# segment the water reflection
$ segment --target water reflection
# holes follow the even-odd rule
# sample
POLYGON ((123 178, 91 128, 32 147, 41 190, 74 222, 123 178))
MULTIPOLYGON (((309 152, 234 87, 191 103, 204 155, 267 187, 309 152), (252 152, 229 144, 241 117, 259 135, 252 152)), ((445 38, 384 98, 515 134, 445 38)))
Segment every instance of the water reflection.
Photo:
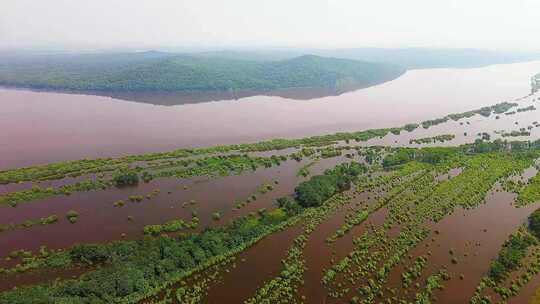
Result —
POLYGON ((86 92, 91 95, 98 95, 107 96, 119 100, 132 101, 157 105, 170 106, 218 101, 235 100, 256 96, 279 97, 294 100, 308 100, 332 96, 338 96, 348 92, 368 87, 366 86, 358 86, 340 90, 328 88, 296 88, 276 90, 258 91, 254 90, 246 91, 232 91, 190 92, 118 92, 112 93, 86 92))
MULTIPOLYGON (((530 77, 540 71, 540 61, 516 64, 500 65, 474 69, 438 69, 410 71, 397 79, 380 85, 335 96, 329 96, 307 100, 298 100, 277 96, 252 96, 239 99, 172 106, 160 106, 144 103, 120 101, 111 97, 18 90, 0 89, 0 169, 90 157, 103 157, 172 150, 178 148, 252 142, 273 138, 294 138, 338 132, 363 130, 373 128, 392 127, 474 109, 524 96, 530 93, 530 77)), ((177 99, 172 96, 161 100, 161 104, 169 104, 177 99)), ((310 91, 312 97, 322 92, 310 91)), ((304 95, 297 91, 297 98, 304 95)), ((147 99, 141 94, 141 100, 147 99)))

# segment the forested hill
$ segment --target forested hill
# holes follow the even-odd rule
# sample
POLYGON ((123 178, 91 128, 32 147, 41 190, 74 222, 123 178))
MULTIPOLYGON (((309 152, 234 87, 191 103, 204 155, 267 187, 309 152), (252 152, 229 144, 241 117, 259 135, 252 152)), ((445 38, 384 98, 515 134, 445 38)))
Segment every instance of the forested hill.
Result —
POLYGON ((354 60, 330 58, 308 55, 277 61, 255 61, 155 52, 139 52, 141 53, 53 56, 52 55, 20 58, 16 57, 0 60, 0 85, 40 89, 84 91, 123 92, 156 91, 173 92, 241 90, 265 90, 312 87, 317 88, 330 88, 338 90, 351 87, 364 87, 381 83, 396 78, 406 71, 396 65, 364 62, 354 60))

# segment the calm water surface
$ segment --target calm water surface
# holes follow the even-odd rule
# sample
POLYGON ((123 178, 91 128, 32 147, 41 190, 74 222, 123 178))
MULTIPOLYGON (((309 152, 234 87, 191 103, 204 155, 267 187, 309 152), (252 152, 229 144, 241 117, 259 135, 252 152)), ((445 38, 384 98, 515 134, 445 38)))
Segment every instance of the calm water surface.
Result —
MULTIPOLYGON (((178 148, 255 141, 276 137, 299 137, 333 132, 395 126, 471 109, 517 98, 526 95, 530 92, 529 78, 540 71, 540 61, 534 62, 492 66, 474 69, 438 69, 410 71, 398 79, 377 86, 340 95, 306 100, 296 100, 275 96, 256 96, 234 100, 173 106, 163 106, 127 101, 106 97, 20 90, 0 89, 0 169, 87 157, 98 157, 166 150, 178 148)), ((158 96, 155 104, 161 103, 158 96)))

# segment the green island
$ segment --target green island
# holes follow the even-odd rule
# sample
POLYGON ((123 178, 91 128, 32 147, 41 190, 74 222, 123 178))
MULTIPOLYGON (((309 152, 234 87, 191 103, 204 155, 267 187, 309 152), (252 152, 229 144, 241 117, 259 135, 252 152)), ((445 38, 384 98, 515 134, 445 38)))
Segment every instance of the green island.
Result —
POLYGON ((114 92, 195 92, 265 90, 272 90, 296 88, 324 88, 336 90, 344 90, 350 87, 365 87, 395 79, 406 71, 397 65, 306 55, 274 61, 254 61, 228 58, 157 52, 149 52, 106 54, 97 54, 77 55, 65 57, 52 55, 18 60, 5 60, 0 65, 0 85, 41 89, 74 91, 79 92, 90 91, 99 93, 114 92))

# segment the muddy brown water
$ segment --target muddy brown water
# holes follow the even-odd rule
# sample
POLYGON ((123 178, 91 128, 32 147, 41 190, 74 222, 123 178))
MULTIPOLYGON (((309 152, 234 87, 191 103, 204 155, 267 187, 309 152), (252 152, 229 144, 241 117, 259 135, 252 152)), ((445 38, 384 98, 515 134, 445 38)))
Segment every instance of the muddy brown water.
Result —
MULTIPOLYGON (((502 245, 509 235, 525 222, 527 217, 538 205, 533 205, 523 208, 516 208, 512 205, 515 195, 510 193, 494 191, 488 195, 487 201, 476 209, 466 210, 459 208, 453 213, 437 223, 430 224, 432 231, 438 230, 437 234, 433 233, 423 242, 411 251, 409 261, 413 261, 417 256, 424 255, 429 251, 428 264, 418 282, 422 283, 429 275, 434 273, 444 266, 447 267, 452 280, 444 282, 445 290, 436 292, 437 303, 468 303, 481 277, 486 274, 491 262, 497 255, 502 245), (452 264, 450 259, 455 255, 458 259, 458 264, 452 264), (452 248, 454 255, 449 255, 452 248), (464 276, 463 280, 459 279, 460 275, 464 276)), ((319 227, 310 237, 304 251, 307 268, 305 276, 305 284, 301 286, 299 294, 307 297, 305 303, 321 303, 326 297, 326 290, 320 281, 324 270, 330 265, 332 254, 336 260, 343 258, 352 248, 352 238, 361 235, 368 225, 372 224, 381 225, 387 210, 382 209, 371 215, 367 221, 352 230, 344 237, 337 240, 331 247, 324 242, 343 222, 345 214, 352 211, 346 206, 319 227)), ((401 287, 401 274, 406 263, 395 268, 390 277, 387 286, 392 287, 401 287)), ((523 300, 533 294, 538 280, 538 276, 523 290, 523 294, 517 298, 523 300)), ((367 195, 364 193, 352 201, 364 201, 367 195)), ((327 298, 326 302, 342 303, 340 301, 327 298)), ((527 169, 523 175, 528 176, 533 175, 527 169)), ((218 292, 213 295, 216 299, 223 294, 218 292)), ((228 286, 235 286, 234 282, 227 281, 228 286)), ((525 303, 514 299, 512 303, 525 303)), ((452 175, 457 174, 459 170, 455 169, 452 175)), ((414 293, 409 296, 409 299, 414 299, 414 293)))
POLYGON ((283 267, 281 261, 286 257, 287 252, 293 241, 302 231, 302 227, 298 225, 283 231, 275 233, 267 237, 259 242, 251 248, 239 255, 236 261, 236 267, 223 275, 220 281, 209 286, 209 293, 204 299, 202 303, 240 303, 255 295, 256 290, 261 287, 270 280, 279 275, 283 267))
MULTIPOLYGON (((42 200, 20 204, 16 208, 5 206, 1 208, 0 223, 19 223, 28 219, 35 219, 55 214, 60 218, 58 223, 44 226, 39 225, 28 228, 0 232, 0 256, 4 257, 14 250, 22 249, 36 251, 43 245, 53 249, 65 248, 77 243, 93 243, 124 239, 137 239, 143 237, 142 230, 145 225, 158 224, 175 219, 191 220, 192 211, 196 211, 200 220, 197 232, 209 226, 223 225, 233 219, 264 208, 269 209, 275 208, 275 198, 292 195, 297 184, 306 178, 296 176, 299 168, 309 163, 309 160, 298 161, 288 160, 277 167, 267 168, 232 176, 213 178, 200 177, 189 179, 160 178, 148 183, 141 183, 136 187, 113 188, 102 191, 94 191, 77 193, 67 196, 58 196, 42 200), (64 215, 70 210, 76 210, 80 215, 77 224, 69 224, 64 215), (253 194, 257 196, 256 200, 239 209, 235 208, 236 202, 244 201, 253 194), (272 184, 273 190, 263 194, 258 191, 263 184, 272 184), (127 197, 140 194, 145 197, 142 202, 130 202, 127 197), (118 200, 125 200, 124 207, 114 207, 113 203, 118 200), (145 196, 158 188, 160 193, 150 199, 145 196), (219 221, 212 220, 213 212, 219 212, 222 216, 219 221), (129 215, 134 220, 128 220, 129 215)), ((0 291, 17 285, 20 280, 26 284, 40 282, 51 277, 45 273, 19 275, 19 280, 0 280, 0 291)), ((315 170, 317 174, 342 162, 351 160, 342 157, 324 159, 317 163, 315 170)), ((8 261, 0 259, 0 267, 14 266, 20 259, 8 261)), ((69 276, 69 269, 64 275, 69 276)))
POLYGON ((499 65, 470 69, 431 69, 410 71, 395 80, 376 86, 340 95, 306 100, 295 100, 274 96, 254 96, 236 100, 174 106, 161 106, 124 101, 107 97, 21 90, 0 89, 0 129, 5 131, 0 133, 0 168, 10 168, 57 161, 171 150, 176 148, 259 141, 265 139, 280 137, 292 138, 344 131, 357 131, 371 128, 392 127, 442 116, 451 113, 466 111, 527 95, 530 91, 530 77, 540 71, 540 61, 524 63, 499 65))
MULTIPOLYGON (((336 96, 304 101, 294 101, 279 97, 257 96, 237 100, 167 107, 121 101, 103 97, 0 89, 0 128, 11 131, 0 133, 0 149, 0 168, 9 168, 53 161, 169 150, 175 148, 255 141, 273 137, 298 137, 338 131, 349 131, 380 127, 389 127, 477 108, 529 94, 529 77, 540 70, 540 61, 525 64, 505 65, 466 70, 448 69, 413 71, 394 81, 367 89, 336 96)), ((262 208, 273 208, 275 198, 292 194, 296 185, 305 178, 296 176, 298 169, 311 161, 284 161, 281 166, 221 178, 159 179, 134 187, 77 193, 19 205, 15 208, 0 206, 0 223, 20 222, 55 214, 61 219, 57 224, 0 232, 0 258, 19 248, 34 250, 45 244, 50 248, 64 248, 79 242, 103 242, 113 240, 140 238, 143 226, 180 218, 189 220, 194 209, 200 217, 200 229, 209 226, 222 225, 230 220, 262 208), (265 194, 257 194, 258 200, 234 212, 235 201, 248 199, 264 183, 272 183, 275 189, 265 194), (158 188, 161 192, 151 199, 136 203, 128 202, 129 195, 146 195, 158 188), (69 224, 65 218, 66 212, 72 209, 81 213, 77 224, 69 224), (127 203, 124 207, 113 207, 113 202, 121 199, 127 203), (212 212, 221 212, 221 221, 212 221, 212 212), (195 204, 182 208, 182 203, 195 199, 195 204)), ((535 205, 519 209, 510 206, 513 196, 506 193, 495 193, 485 205, 473 210, 459 210, 433 226, 441 232, 427 248, 423 243, 412 252, 414 256, 433 251, 423 277, 438 270, 441 265, 447 265, 454 279, 447 281, 445 291, 435 293, 441 303, 466 303, 480 279, 506 239, 524 220, 535 205), (458 265, 451 265, 448 250, 453 247, 460 257, 458 265), (481 246, 471 246, 478 240, 481 246), (464 274, 464 280, 459 280, 459 274, 464 274)), ((210 286, 207 303, 238 303, 250 296, 267 280, 275 276, 281 268, 280 262, 295 235, 291 230, 270 236, 239 256, 247 260, 224 275, 221 282, 210 286)), ((340 260, 352 249, 352 239, 362 234, 370 223, 381 225, 387 212, 384 208, 371 215, 369 219, 329 246, 324 242, 343 222, 345 214, 353 211, 344 208, 313 232, 306 246, 305 255, 308 269, 299 294, 306 296, 308 303, 319 303, 327 294, 320 280, 331 259, 340 260)), ((540 119, 536 110, 509 116, 474 117, 457 122, 452 121, 426 129, 373 139, 360 145, 382 144, 396 146, 408 146, 410 139, 451 133, 456 135, 455 140, 435 145, 453 145, 474 141, 478 132, 488 132, 496 139, 495 130, 513 131, 540 119)), ((0 281, 0 290, 15 286, 77 275, 85 270, 73 270, 60 273, 31 273, 0 281)), ((349 159, 339 157, 320 160, 308 169, 314 175, 349 159)), ((33 183, 0 185, 0 193, 28 189, 33 183)), ((43 187, 58 186, 88 178, 87 176, 40 183, 43 187)), ((520 300, 533 293, 539 283, 538 275, 524 290, 520 300)), ((540 108, 536 95, 520 101, 522 107, 533 104, 540 108)), ((292 153, 294 149, 255 153, 262 156, 292 153)), ((400 271, 395 270, 389 284, 400 285, 400 271)), ((531 137, 517 139, 540 138, 540 128, 533 128, 531 137)), ((526 178, 533 177, 535 170, 524 172, 526 178)), ((14 264, 1 259, 0 267, 14 264)), ((460 173, 451 171, 450 176, 460 173)))
POLYGON ((0 232, 0 256, 4 256, 14 249, 36 250, 41 245, 46 245, 50 248, 63 248, 78 242, 99 242, 121 238, 121 234, 125 233, 128 239, 142 237, 142 227, 151 224, 157 224, 174 219, 191 220, 191 211, 197 211, 200 221, 199 225, 201 229, 207 226, 221 225, 233 218, 263 208, 273 208, 275 198, 292 194, 299 180, 295 175, 302 162, 288 161, 281 166, 249 172, 242 175, 216 178, 201 178, 185 180, 175 179, 159 179, 147 184, 141 182, 138 187, 114 188, 103 191, 95 191, 76 193, 69 196, 57 196, 52 198, 21 204, 16 207, 1 206, 0 223, 19 223, 28 219, 35 219, 55 214, 59 216, 59 222, 54 224, 0 232), (159 188, 159 194, 150 199, 144 198, 142 202, 130 202, 127 197, 140 194, 144 196, 159 188), (233 210, 236 201, 243 201, 255 193, 258 199, 239 210, 233 210), (77 224, 71 224, 64 218, 68 210, 77 210, 80 215, 77 224), (265 183, 272 184, 274 189, 264 194, 257 193, 258 188, 265 183), (220 212, 223 218, 219 221, 214 221, 211 216, 213 212, 220 212), (125 207, 114 207, 113 203, 118 200, 125 200, 125 207), (182 207, 183 203, 195 200, 193 205, 188 203, 186 207, 182 207), (129 222, 127 216, 132 216, 134 220, 129 222), (276 179, 280 184, 273 184, 276 179))
POLYGON ((48 269, 37 272, 29 272, 18 274, 11 275, 7 276, 0 276, 0 292, 6 290, 14 288, 22 288, 20 287, 36 284, 36 282, 42 283, 46 283, 51 282, 58 279, 72 279, 93 269, 94 268, 80 267, 72 267, 67 269, 48 269))
MULTIPOLYGON (((532 205, 522 208, 516 208, 511 204, 516 195, 505 192, 494 192, 488 195, 486 203, 474 209, 466 210, 459 208, 439 222, 431 225, 432 233, 427 239, 410 252, 410 262, 395 268, 390 275, 388 286, 401 288, 401 274, 405 266, 410 265, 417 257, 423 255, 428 257, 427 265, 420 278, 412 282, 418 282, 423 286, 427 277, 445 266, 452 279, 443 282, 444 289, 435 293, 436 303, 468 303, 479 281, 488 272, 490 263, 496 258, 502 245, 508 238, 520 225, 524 224, 528 216, 539 205, 532 205), (456 265, 451 262, 453 256, 459 261, 456 265), (451 249, 455 254, 450 254, 451 249), (460 280, 460 275, 465 276, 460 280)), ((419 291, 411 286, 412 294, 404 295, 402 289, 401 294, 407 298, 414 299, 414 293, 419 291)))
POLYGON ((381 209, 370 215, 366 221, 359 225, 352 228, 348 233, 341 237, 331 244, 326 243, 326 239, 334 234, 343 225, 346 214, 354 214, 357 210, 355 204, 359 202, 367 202, 368 193, 362 193, 353 199, 333 216, 323 223, 311 234, 305 247, 304 252, 307 268, 304 277, 304 284, 299 289, 299 295, 306 297, 305 303, 333 303, 334 299, 328 297, 326 288, 321 281, 325 271, 335 262, 344 258, 353 248, 352 240, 357 237, 361 236, 367 229, 370 225, 379 225, 383 223, 386 213, 386 209, 381 209))

